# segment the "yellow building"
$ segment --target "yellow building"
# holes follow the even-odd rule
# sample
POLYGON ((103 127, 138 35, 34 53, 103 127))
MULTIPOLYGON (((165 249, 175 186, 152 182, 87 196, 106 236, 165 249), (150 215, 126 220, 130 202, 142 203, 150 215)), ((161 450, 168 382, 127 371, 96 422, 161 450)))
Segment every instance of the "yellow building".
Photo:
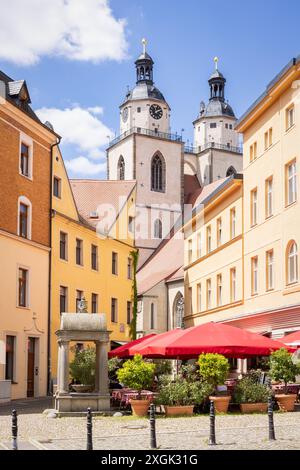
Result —
POLYGON ((132 299, 133 265, 131 253, 134 249, 135 181, 68 180, 61 153, 55 152, 53 159, 53 203, 52 226, 52 272, 51 295, 52 302, 51 317, 51 357, 52 379, 56 380, 57 360, 57 348, 55 331, 59 329, 61 312, 77 312, 79 300, 84 297, 88 303, 88 313, 106 313, 108 330, 112 331, 111 336, 111 345, 123 343, 129 340, 129 329, 132 313, 132 299))
MULTIPOLYGON (((280 337, 289 332, 300 329, 300 295, 299 262, 300 230, 299 178, 300 94, 300 58, 291 61, 270 83, 263 94, 239 121, 236 129, 244 136, 243 179, 243 243, 242 260, 243 272, 236 277, 242 283, 243 303, 238 306, 224 304, 211 314, 203 317, 191 316, 188 322, 220 321, 275 337, 280 337)), ((212 262, 203 268, 203 263, 199 263, 199 271, 204 278, 213 270, 215 261, 220 272, 238 255, 237 251, 226 256, 223 248, 217 257, 210 257, 212 262)), ((217 302, 218 286, 212 289, 213 305, 217 302)), ((187 266, 187 288, 190 289, 189 280, 191 268, 187 266)), ((228 273, 225 283, 230 285, 230 277, 228 273)))

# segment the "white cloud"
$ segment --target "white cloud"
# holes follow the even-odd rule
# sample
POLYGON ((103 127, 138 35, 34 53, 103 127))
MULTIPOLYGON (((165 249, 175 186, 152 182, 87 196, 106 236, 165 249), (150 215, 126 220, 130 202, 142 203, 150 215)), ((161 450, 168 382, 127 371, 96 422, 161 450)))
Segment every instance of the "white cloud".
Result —
POLYGON ((77 176, 84 177, 91 177, 89 176, 97 177, 101 173, 106 172, 106 163, 95 163, 91 161, 85 157, 81 156, 70 160, 66 160, 65 163, 67 170, 77 176))
MULTIPOLYGON (((62 136, 62 144, 65 145, 69 144, 74 145, 82 152, 83 151, 91 158, 100 158, 104 156, 103 150, 100 149, 108 145, 108 137, 112 139, 113 135, 111 130, 94 114, 89 109, 82 108, 77 105, 76 107, 63 109, 53 108, 42 108, 36 111, 36 113, 42 122, 48 121, 53 125, 56 132, 62 136)), ((98 110, 103 108, 95 107, 98 110)))
POLYGON ((73 60, 98 62, 105 60, 121 60, 126 57, 128 44, 125 35, 126 20, 115 18, 107 0, 10 0, 9 2, 1 1, 0 28, 0 58, 5 60, 24 65, 30 65, 36 63, 44 56, 61 56, 73 60))

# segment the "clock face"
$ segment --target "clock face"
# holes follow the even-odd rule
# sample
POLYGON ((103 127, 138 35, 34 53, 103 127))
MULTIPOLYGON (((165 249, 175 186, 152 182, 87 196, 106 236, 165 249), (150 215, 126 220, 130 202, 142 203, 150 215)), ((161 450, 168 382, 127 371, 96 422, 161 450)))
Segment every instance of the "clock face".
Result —
POLYGON ((124 123, 127 121, 128 117, 128 109, 126 106, 123 110, 122 114, 122 118, 124 123))
POLYGON ((161 107, 158 105, 156 104, 152 104, 150 108, 150 114, 153 118, 157 120, 161 119, 163 115, 163 111, 161 107))

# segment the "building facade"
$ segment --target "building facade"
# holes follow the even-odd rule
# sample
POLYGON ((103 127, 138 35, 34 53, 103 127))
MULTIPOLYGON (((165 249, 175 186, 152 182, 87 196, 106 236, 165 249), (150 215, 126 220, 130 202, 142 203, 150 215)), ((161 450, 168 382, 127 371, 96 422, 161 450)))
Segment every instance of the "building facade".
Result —
POLYGON ((51 359, 52 381, 56 383, 57 365, 57 344, 55 332, 59 329, 61 312, 77 312, 81 298, 86 299, 88 313, 105 313, 107 320, 108 330, 111 331, 111 347, 122 344, 130 340, 130 325, 132 318, 132 298, 133 266, 132 253, 135 249, 133 231, 135 212, 135 181, 113 182, 94 180, 69 180, 66 172, 61 154, 58 150, 53 157, 53 190, 52 245, 52 268, 51 297, 52 301, 51 320, 51 359), (102 229, 107 224, 100 225, 103 214, 108 210, 109 206, 116 211, 110 220, 108 229, 102 229))
MULTIPOLYGON (((287 333, 300 329, 300 300, 299 255, 300 231, 298 222, 299 218, 299 148, 298 144, 300 120, 300 90, 299 86, 300 68, 299 59, 294 59, 272 80, 263 94, 238 122, 237 131, 242 133, 244 138, 243 189, 239 204, 242 200, 243 210, 236 214, 238 223, 242 230, 242 239, 241 246, 228 256, 218 255, 220 274, 232 259, 242 259, 239 263, 242 267, 242 272, 235 278, 243 286, 237 288, 242 301, 240 305, 226 305, 226 299, 218 309, 203 317, 188 313, 187 320, 189 324, 195 324, 211 320, 224 322, 274 337, 279 338, 287 333)), ((205 278, 214 267, 214 263, 209 263, 207 267, 201 262, 198 270, 205 278)), ((186 265, 186 286, 188 290, 193 287, 189 282, 191 267, 186 265)), ((213 303, 217 302, 218 284, 212 289, 213 303)), ((227 273, 226 284, 230 285, 230 275, 227 273)))
POLYGON ((30 98, 27 86, 25 81, 15 81, 0 72, 1 95, 0 100, 0 146, 2 169, 0 180, 0 243, 1 265, 0 316, 0 339, 3 355, 0 361, 0 393, 5 380, 11 383, 10 398, 14 399, 43 396, 47 394, 49 311, 49 275, 51 220, 50 216, 51 206, 51 155, 58 141, 58 137, 51 128, 41 123, 30 107, 30 98))

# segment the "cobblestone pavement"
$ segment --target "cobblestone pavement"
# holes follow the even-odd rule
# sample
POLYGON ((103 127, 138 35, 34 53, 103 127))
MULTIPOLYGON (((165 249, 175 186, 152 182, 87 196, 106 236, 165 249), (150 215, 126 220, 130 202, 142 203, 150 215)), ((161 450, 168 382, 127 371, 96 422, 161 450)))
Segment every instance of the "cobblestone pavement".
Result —
MULTIPOLYGON (((300 449, 300 412, 292 413, 275 413, 274 418, 277 441, 269 443, 268 438, 268 416, 259 414, 251 415, 229 414, 216 417, 216 430, 217 446, 213 449, 300 449)), ((49 408, 49 400, 15 404, 19 414, 19 448, 41 450, 86 449, 86 419, 81 417, 63 418, 48 418, 41 413, 42 409, 49 408)), ((93 417, 93 437, 94 449, 112 450, 117 449, 126 450, 149 449, 149 423, 147 419, 135 419, 129 416, 122 417, 93 417)), ((208 446, 209 426, 209 418, 206 414, 189 418, 158 418, 156 422, 157 436, 157 444, 161 450, 190 450, 212 449, 208 446)), ((11 421, 10 413, 12 406, 0 406, 0 449, 10 449, 11 421)))

